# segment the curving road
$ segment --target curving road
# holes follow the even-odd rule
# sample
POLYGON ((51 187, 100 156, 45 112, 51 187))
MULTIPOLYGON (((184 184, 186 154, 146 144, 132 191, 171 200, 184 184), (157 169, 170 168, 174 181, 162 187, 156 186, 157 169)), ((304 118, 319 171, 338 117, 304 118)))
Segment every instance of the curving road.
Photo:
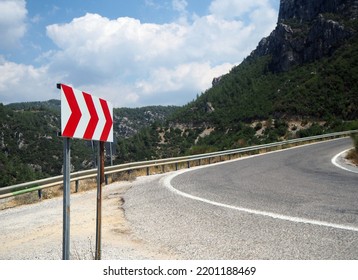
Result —
POLYGON ((352 146, 351 139, 340 139, 224 163, 172 174, 156 176, 150 184, 134 186, 125 195, 125 212, 135 234, 146 241, 172 253, 177 259, 358 259, 358 174, 339 169, 331 163, 331 158, 338 153, 352 146))

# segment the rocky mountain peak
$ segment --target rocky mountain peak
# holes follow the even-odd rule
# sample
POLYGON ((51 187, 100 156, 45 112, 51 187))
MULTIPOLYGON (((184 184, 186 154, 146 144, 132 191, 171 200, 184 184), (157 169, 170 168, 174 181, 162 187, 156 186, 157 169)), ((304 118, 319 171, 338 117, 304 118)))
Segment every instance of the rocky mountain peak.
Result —
POLYGON ((301 21, 311 21, 317 18, 318 14, 331 13, 339 13, 349 17, 356 17, 357 13, 358 1, 356 0, 280 0, 280 6, 279 17, 278 22, 283 22, 286 20, 295 19, 301 21))
POLYGON ((269 66, 271 71, 276 72, 288 71, 291 67, 305 63, 312 62, 325 56, 332 55, 335 50, 356 33, 350 22, 357 20, 358 12, 358 0, 281 0, 277 28, 266 38, 262 39, 255 51, 252 52, 251 56, 263 56, 270 55, 272 60, 269 66))

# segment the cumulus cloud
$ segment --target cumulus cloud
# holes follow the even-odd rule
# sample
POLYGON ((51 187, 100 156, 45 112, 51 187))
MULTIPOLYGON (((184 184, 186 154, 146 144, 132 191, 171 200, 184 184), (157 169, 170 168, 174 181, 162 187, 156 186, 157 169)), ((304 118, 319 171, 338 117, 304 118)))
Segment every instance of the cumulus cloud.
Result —
POLYGON ((48 76, 47 66, 37 68, 31 65, 19 64, 8 61, 0 56, 0 84, 1 102, 8 103, 15 101, 29 101, 54 99, 56 96, 51 95, 50 88, 54 88, 55 85, 51 83, 53 81, 48 76))
POLYGON ((136 87, 142 94, 142 98, 147 101, 150 99, 161 100, 163 104, 181 104, 185 99, 185 103, 191 101, 195 95, 210 87, 213 77, 217 77, 229 71, 234 65, 229 63, 225 63, 217 66, 213 66, 208 62, 198 63, 194 62, 192 63, 180 64, 173 68, 160 67, 151 72, 149 78, 140 81, 136 83, 136 87))
POLYGON ((27 13, 26 4, 24 0, 2 0, 0 3, 0 32, 1 36, 0 45, 0 49, 6 49, 10 48, 15 47, 19 44, 19 40, 23 37, 26 31, 26 19, 27 13))
POLYGON ((47 27, 47 34, 61 50, 58 54, 58 58, 62 60, 64 55, 71 62, 75 62, 80 65, 86 66, 96 66, 98 70, 105 73, 109 73, 121 66, 120 71, 137 66, 141 63, 149 63, 154 60, 165 59, 169 57, 172 51, 180 48, 185 30, 183 27, 175 23, 162 25, 150 24, 143 24, 138 20, 131 18, 119 18, 116 20, 110 20, 97 14, 87 14, 80 18, 74 19, 71 23, 63 25, 52 25, 47 27))
MULTIPOLYGON (((140 106, 152 104, 173 104, 182 105, 193 99, 196 95, 210 87, 213 78, 228 72, 233 66, 238 64, 254 49, 261 38, 268 35, 274 28, 277 15, 266 0, 249 1, 215 0, 211 3, 208 14, 204 16, 190 16, 187 11, 187 0, 171 0, 172 8, 178 12, 179 16, 178 20, 164 24, 143 23, 133 18, 123 17, 116 19, 109 19, 98 14, 89 13, 64 24, 54 24, 47 27, 47 35, 59 49, 41 55, 45 66, 37 68, 30 66, 12 64, 8 62, 2 64, 3 69, 17 68, 22 74, 11 83, 15 86, 22 79, 27 82, 30 76, 41 84, 52 83, 51 89, 55 87, 56 81, 71 84, 78 88, 109 100, 116 106, 140 106)), ((39 98, 48 98, 44 90, 39 90, 39 98)), ((4 92, 0 83, 0 93, 4 92)), ((155 2, 147 0, 148 5, 155 2)))

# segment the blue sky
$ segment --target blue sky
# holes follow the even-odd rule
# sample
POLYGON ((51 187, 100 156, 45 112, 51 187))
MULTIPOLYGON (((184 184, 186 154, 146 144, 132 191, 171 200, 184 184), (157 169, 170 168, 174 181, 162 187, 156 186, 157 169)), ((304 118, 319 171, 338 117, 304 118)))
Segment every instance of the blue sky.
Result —
POLYGON ((279 5, 279 0, 127 0, 0 0, 0 99, 2 103, 45 100, 60 97, 55 83, 66 83, 112 102, 115 107, 136 107, 148 105, 181 105, 185 104, 210 87, 213 78, 228 72, 234 66, 240 63, 257 45, 261 38, 269 35, 276 25, 279 5))

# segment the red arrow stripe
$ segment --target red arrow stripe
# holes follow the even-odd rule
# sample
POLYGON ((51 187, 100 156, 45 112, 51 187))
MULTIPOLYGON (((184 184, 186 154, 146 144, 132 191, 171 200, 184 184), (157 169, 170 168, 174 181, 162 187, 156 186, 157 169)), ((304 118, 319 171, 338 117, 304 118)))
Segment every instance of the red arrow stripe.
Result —
POLYGON ((106 119, 106 122, 101 135, 100 140, 101 141, 105 141, 107 140, 113 124, 113 121, 109 110, 108 105, 106 101, 102 99, 99 99, 100 101, 101 106, 106 119))
POLYGON ((72 88, 68 86, 61 84, 62 88, 68 103, 71 110, 71 115, 62 133, 62 136, 69 137, 73 137, 79 122, 82 116, 82 114, 77 102, 75 95, 72 88))
POLYGON ((86 139, 91 140, 95 131, 97 125, 99 120, 98 114, 97 114, 92 97, 90 94, 83 92, 83 94, 88 110, 90 114, 90 120, 88 124, 85 132, 83 138, 86 139))

